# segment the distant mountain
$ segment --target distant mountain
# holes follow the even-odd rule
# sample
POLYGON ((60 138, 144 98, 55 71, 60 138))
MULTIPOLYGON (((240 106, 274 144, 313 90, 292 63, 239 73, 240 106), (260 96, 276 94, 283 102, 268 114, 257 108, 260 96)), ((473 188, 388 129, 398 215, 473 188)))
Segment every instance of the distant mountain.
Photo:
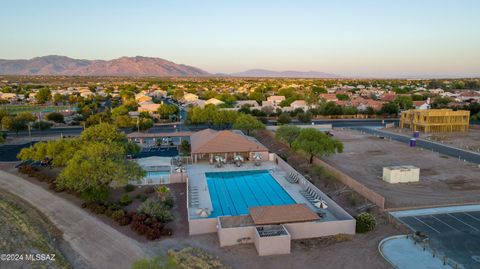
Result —
POLYGON ((56 75, 79 76, 207 76, 211 74, 198 68, 186 65, 174 63, 160 58, 144 57, 139 56, 133 57, 123 57, 111 60, 88 60, 74 59, 63 56, 52 55, 48 56, 38 57, 27 60, 4 60, 0 59, 0 75, 56 75))
POLYGON ((300 71, 275 71, 260 69, 253 69, 242 72, 234 73, 229 75, 239 77, 266 77, 279 78, 283 77, 288 78, 340 78, 341 76, 334 74, 327 73, 314 71, 308 71, 304 72, 300 71))

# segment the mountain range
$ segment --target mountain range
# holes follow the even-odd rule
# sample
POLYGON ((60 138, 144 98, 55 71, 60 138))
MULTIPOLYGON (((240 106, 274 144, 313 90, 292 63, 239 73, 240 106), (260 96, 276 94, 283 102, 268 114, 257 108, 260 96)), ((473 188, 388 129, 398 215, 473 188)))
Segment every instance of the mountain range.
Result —
POLYGON ((27 60, 4 60, 0 59, 0 74, 7 75, 55 75, 78 76, 163 76, 207 76, 211 74, 198 68, 186 65, 174 63, 160 58, 144 57, 139 56, 133 57, 123 57, 111 60, 90 60, 74 59, 63 56, 51 55, 49 56, 38 57, 27 60))
POLYGON ((282 78, 340 78, 339 75, 321 72, 313 71, 274 71, 262 69, 251 69, 243 72, 233 73, 229 75, 239 77, 261 77, 282 78))
POLYGON ((242 72, 227 74, 211 74, 199 68, 187 65, 179 64, 160 58, 146 57, 139 56, 133 57, 123 57, 111 60, 93 60, 75 59, 64 56, 52 55, 47 56, 37 57, 31 59, 9 60, 0 59, 0 75, 54 75, 77 76, 144 76, 175 77, 184 76, 188 77, 209 76, 255 77, 290 78, 339 78, 340 76, 334 74, 312 71, 303 72, 301 71, 275 71, 260 69, 253 69, 242 72))

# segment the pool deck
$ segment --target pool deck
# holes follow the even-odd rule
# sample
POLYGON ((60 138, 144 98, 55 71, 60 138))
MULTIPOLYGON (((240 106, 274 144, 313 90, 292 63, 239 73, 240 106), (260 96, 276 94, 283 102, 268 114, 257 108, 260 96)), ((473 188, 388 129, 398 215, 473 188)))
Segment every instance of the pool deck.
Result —
MULTIPOLYGON (((325 217, 320 221, 327 221, 338 220, 328 209, 320 209, 316 208, 302 196, 299 191, 303 189, 300 184, 292 184, 284 178, 288 174, 273 163, 275 162, 265 161, 259 166, 255 166, 254 162, 246 162, 240 167, 238 167, 233 164, 227 164, 220 168, 218 168, 208 163, 198 163, 187 166, 188 182, 189 188, 194 186, 198 191, 198 197, 199 205, 195 207, 191 206, 188 207, 190 219, 201 219, 197 215, 196 211, 200 208, 207 208, 212 211, 212 204, 206 178, 204 173, 211 172, 233 172, 259 170, 267 170, 278 183, 291 197, 297 203, 306 205, 315 212, 321 212, 325 214, 325 217)), ((318 193, 322 198, 327 199, 326 195, 320 192, 318 193)))

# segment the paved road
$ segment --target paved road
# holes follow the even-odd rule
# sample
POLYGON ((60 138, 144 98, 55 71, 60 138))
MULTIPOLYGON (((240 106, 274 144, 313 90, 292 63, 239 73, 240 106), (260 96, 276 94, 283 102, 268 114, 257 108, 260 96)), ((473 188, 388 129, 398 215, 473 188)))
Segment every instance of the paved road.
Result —
POLYGON ((41 188, 19 177, 4 171, 0 171, 0 184, 1 188, 22 198, 35 206, 53 222, 58 228, 64 232, 63 236, 65 241, 69 242, 71 246, 82 258, 86 260, 91 268, 130 268, 132 262, 146 255, 146 251, 141 247, 140 243, 126 236, 92 216, 85 211, 62 198, 52 194, 41 188))
MULTIPOLYGON (((438 143, 422 140, 417 139, 416 143, 417 147, 420 147, 453 157, 462 159, 472 163, 480 164, 480 154, 456 148, 438 143)), ((402 142, 408 145, 411 137, 406 136, 383 131, 374 128, 362 127, 349 127, 352 129, 362 131, 369 134, 387 137, 397 141, 402 142)))

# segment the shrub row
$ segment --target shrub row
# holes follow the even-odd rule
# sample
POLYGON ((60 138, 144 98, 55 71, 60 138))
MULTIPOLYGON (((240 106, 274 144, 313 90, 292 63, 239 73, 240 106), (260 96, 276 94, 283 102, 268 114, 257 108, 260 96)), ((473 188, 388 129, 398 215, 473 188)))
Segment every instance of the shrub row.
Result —
POLYGON ((172 233, 171 229, 167 228, 160 222, 146 214, 143 214, 131 213, 132 219, 130 227, 133 231, 137 232, 137 234, 145 236, 149 240, 154 240, 159 238, 162 236, 170 236, 172 233))

